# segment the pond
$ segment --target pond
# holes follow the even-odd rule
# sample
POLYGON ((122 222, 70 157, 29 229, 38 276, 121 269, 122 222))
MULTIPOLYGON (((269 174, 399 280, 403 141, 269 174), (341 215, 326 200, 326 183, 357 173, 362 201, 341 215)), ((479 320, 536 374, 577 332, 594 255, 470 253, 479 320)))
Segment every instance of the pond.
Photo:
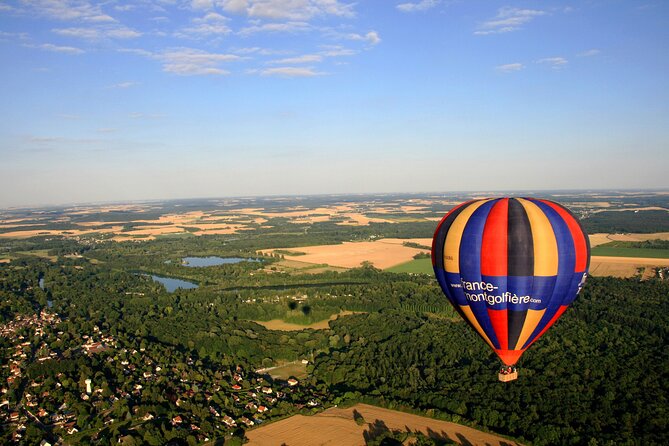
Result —
POLYGON ((167 292, 171 293, 179 289, 194 289, 199 287, 196 283, 190 282, 183 280, 174 278, 164 277, 153 275, 149 275, 154 281, 162 284, 166 288, 167 292))
POLYGON ((188 267, 205 267, 221 265, 226 264, 234 264, 242 262, 247 261, 257 262, 259 260, 246 258, 232 257, 225 258, 214 256, 210 256, 208 257, 186 257, 182 259, 182 265, 188 267))
POLYGON ((39 287, 43 290, 45 290, 45 284, 44 279, 42 276, 39 280, 39 287))

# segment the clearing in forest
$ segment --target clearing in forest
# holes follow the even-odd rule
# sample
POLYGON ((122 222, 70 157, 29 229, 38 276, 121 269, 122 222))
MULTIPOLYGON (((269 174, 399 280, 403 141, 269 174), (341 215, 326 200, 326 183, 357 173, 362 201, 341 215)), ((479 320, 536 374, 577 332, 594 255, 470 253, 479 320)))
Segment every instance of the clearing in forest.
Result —
POLYGON ((394 430, 419 432, 438 440, 451 440, 463 445, 489 445, 493 446, 512 445, 520 445, 517 442, 492 434, 454 423, 387 409, 365 404, 358 404, 349 408, 331 408, 313 416, 296 415, 246 432, 250 446, 279 446, 283 444, 294 446, 336 445, 341 446, 363 446, 367 443, 366 439, 385 431, 394 430), (365 420, 361 425, 355 422, 361 417, 365 420))
POLYGON ((252 321, 270 330, 289 331, 297 331, 307 329, 315 329, 317 330, 329 328, 329 322, 338 318, 338 317, 351 315, 357 313, 352 311, 341 311, 340 313, 332 315, 329 319, 318 321, 308 325, 304 325, 286 322, 280 319, 275 319, 268 321, 252 321))

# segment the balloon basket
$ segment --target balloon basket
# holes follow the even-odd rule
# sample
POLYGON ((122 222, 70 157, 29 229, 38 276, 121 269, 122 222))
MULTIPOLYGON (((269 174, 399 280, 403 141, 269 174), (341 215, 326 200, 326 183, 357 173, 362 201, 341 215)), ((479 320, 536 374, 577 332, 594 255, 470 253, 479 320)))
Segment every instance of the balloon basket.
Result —
POLYGON ((503 374, 505 373, 499 373, 498 376, 499 381, 503 382, 507 382, 515 380, 518 378, 518 373, 519 372, 515 371, 514 372, 503 374))

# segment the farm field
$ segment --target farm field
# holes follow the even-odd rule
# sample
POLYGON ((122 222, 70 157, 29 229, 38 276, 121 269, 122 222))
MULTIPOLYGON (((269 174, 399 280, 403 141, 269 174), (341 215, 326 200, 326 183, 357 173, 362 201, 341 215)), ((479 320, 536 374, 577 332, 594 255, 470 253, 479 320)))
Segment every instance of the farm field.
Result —
POLYGON ((615 246, 615 242, 610 244, 597 246, 592 250, 591 254, 594 256, 618 257, 645 258, 669 259, 669 250, 665 249, 637 248, 620 246, 615 246))
POLYGON ((363 446, 367 443, 365 437, 373 430, 386 430, 417 431, 436 439, 448 439, 463 445, 500 445, 518 445, 518 443, 493 434, 487 433, 468 427, 449 422, 364 404, 357 404, 349 408, 331 408, 313 416, 298 415, 255 429, 247 431, 246 435, 250 440, 248 444, 254 446, 280 446, 284 444, 292 446, 314 446, 318 445, 347 446, 363 446), (356 413, 363 417, 365 422, 361 425, 356 424, 355 417, 356 413))
POLYGON ((269 272, 278 271, 293 274, 318 274, 327 271, 335 271, 342 272, 347 270, 347 268, 330 266, 325 264, 317 264, 285 259, 271 265, 270 269, 265 270, 269 272))
POLYGON ((423 258, 421 259, 415 259, 410 261, 387 269, 386 271, 396 273, 403 273, 426 274, 433 274, 432 262, 430 258, 423 258))
MULTIPOLYGON (((424 238, 416 239, 392 239, 388 238, 369 242, 347 242, 337 245, 324 245, 300 247, 299 252, 305 254, 296 256, 284 255, 285 259, 309 263, 322 264, 350 268, 358 267, 364 262, 369 262, 378 268, 385 269, 412 260, 413 256, 420 253, 430 253, 426 250, 406 246, 402 243, 409 242, 429 246, 424 238)), ((275 249, 260 251, 264 253, 273 253, 275 249)), ((276 248, 280 250, 284 248, 276 248)))
POLYGON ((644 275, 647 276, 645 270, 657 267, 665 267, 669 266, 669 259, 630 258, 626 257, 614 257, 592 256, 590 266, 590 275, 602 277, 607 276, 619 277, 623 278, 636 276, 638 269, 644 269, 644 275))
POLYGON ((637 242, 651 240, 669 240, 669 232, 661 232, 657 233, 650 233, 646 234, 638 233, 616 234, 604 233, 597 233, 589 235, 590 244, 592 248, 615 241, 624 241, 637 242))

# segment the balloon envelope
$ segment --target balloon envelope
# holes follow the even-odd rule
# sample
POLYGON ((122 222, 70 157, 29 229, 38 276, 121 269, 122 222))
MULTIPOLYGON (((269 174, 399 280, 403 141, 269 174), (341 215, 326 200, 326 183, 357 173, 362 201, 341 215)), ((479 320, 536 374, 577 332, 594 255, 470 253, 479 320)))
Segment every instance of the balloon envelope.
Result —
POLYGON ((575 299, 586 279, 590 260, 590 248, 588 238, 577 219, 564 207, 551 201, 528 198, 495 198, 469 201, 454 208, 439 223, 433 239, 432 261, 436 277, 444 293, 460 314, 493 349, 506 365, 514 365, 524 351, 544 333, 563 313, 575 299))

